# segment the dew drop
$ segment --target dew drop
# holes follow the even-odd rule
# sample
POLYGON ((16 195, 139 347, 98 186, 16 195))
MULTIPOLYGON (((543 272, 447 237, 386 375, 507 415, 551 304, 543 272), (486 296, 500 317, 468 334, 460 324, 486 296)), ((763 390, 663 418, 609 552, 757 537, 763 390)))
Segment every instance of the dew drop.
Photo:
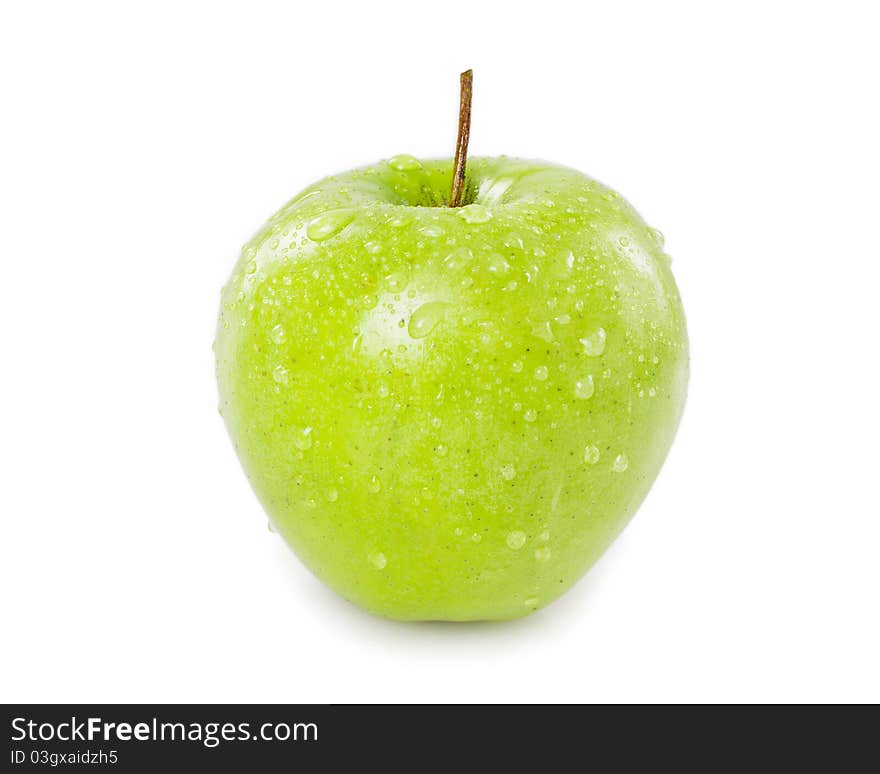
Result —
POLYGON ((377 393, 380 398, 386 398, 389 394, 389 388, 384 384, 380 384, 377 389, 377 393))
POLYGON ((604 351, 607 337, 605 331, 602 327, 598 327, 579 340, 583 347, 584 354, 590 357, 599 357, 604 351))
POLYGON ((535 559, 540 562, 547 562, 551 557, 552 553, 550 547, 546 546, 539 547, 534 552, 535 559))
POLYGON ((523 363, 519 360, 515 360, 511 365, 512 370, 516 373, 522 372, 523 368, 523 363))
POLYGON ((509 481, 513 479, 516 475, 516 471, 513 465, 508 464, 501 467, 500 471, 501 475, 505 480, 509 481))
POLYGON ((487 260, 487 267, 489 271, 495 274, 505 274, 510 270, 510 266, 506 259, 501 255, 497 253, 493 253, 487 260))
POLYGON ((312 427, 305 427, 297 430, 294 436, 294 445, 300 450, 305 451, 311 448, 313 443, 312 434, 312 427))
POLYGON ((444 259, 444 264, 450 269, 462 268, 472 261, 473 256, 470 250, 462 247, 455 250, 444 259))
POLYGON ((663 234, 659 229, 653 228, 648 228, 652 238, 659 248, 663 248, 665 244, 665 238, 663 234))
POLYGON ((407 154, 400 154, 391 158, 388 162, 389 166, 398 171, 408 171, 418 169, 422 166, 418 159, 411 155, 407 154))
POLYGON ((276 531, 271 521, 267 521, 267 527, 269 532, 271 533, 275 533, 276 531))
POLYGON ((534 374, 534 378, 539 381, 545 381, 548 377, 548 368, 545 366, 540 366, 535 369, 534 374))
POLYGON ((614 472, 621 473, 627 470, 629 463, 627 456, 623 453, 619 453, 615 458, 612 464, 612 471, 614 472))
POLYGON ((435 453, 439 456, 443 457, 448 453, 448 449, 445 444, 439 443, 435 448, 435 453))
POLYGON ((600 450, 594 445, 590 444, 585 447, 584 454, 584 462, 590 465, 594 465, 600 460, 600 450))
POLYGON ((250 275, 255 274, 257 267, 256 261, 250 260, 245 268, 245 274, 250 275))
POLYGON ((472 204, 457 208, 457 215, 469 224, 475 224, 484 223, 490 220, 492 216, 491 212, 483 206, 478 204, 472 204))
POLYGON ((338 490, 331 488, 326 493, 326 499, 332 503, 337 501, 339 496, 338 490))
POLYGON ((619 244, 624 247, 627 247, 630 243, 630 239, 626 236, 621 236, 618 240, 619 244))
POLYGON ((406 288, 407 282, 407 278, 405 274, 401 272, 393 272, 385 277, 385 283, 390 293, 401 293, 406 288))
POLYGON ((539 538, 541 541, 546 542, 550 539, 550 533, 548 530, 544 530, 539 534, 539 538))
POLYGON ((524 420, 531 423, 536 421, 537 417, 536 411, 532 409, 527 409, 524 414, 524 420))
POLYGON ((542 321, 544 322, 537 323, 532 326, 532 334, 548 343, 552 342, 555 340, 550 321, 542 321))
POLYGON ((584 400, 592 397, 594 393, 595 389, 594 383, 592 375, 588 375, 575 382, 574 394, 575 398, 584 400))
POLYGON ((375 569, 380 570, 384 569, 387 564, 386 556, 381 551, 373 551, 368 556, 368 561, 375 569))
POLYGON ((312 240, 318 242, 326 240, 337 234, 354 220, 355 215, 353 211, 343 209, 330 211, 318 216, 309 223, 306 229, 307 236, 312 240))
POLYGON ((471 538, 472 542, 477 543, 481 542, 482 538, 481 534, 474 532, 471 536, 471 538))
POLYGON ((381 480, 374 474, 368 481, 367 487, 370 492, 374 494, 380 492, 382 487, 381 480))
POLYGON ((537 606, 538 602, 539 601, 537 597, 530 597, 524 600, 524 606, 529 608, 533 608, 537 606))
POLYGON ((284 366, 279 364, 273 370, 272 374, 274 381, 280 384, 287 384, 289 376, 288 370, 284 366))
POLYGON ((412 315, 408 324, 408 332, 411 338, 416 339, 420 339, 428 336, 445 317, 449 304, 445 302, 438 301, 434 301, 423 304, 412 315))
POLYGON ((279 325, 274 326, 272 330, 270 335, 272 340, 275 344, 280 345, 284 343, 286 339, 286 332, 284 328, 281 324, 277 324, 279 325))
POLYGON ((506 542, 509 548, 513 550, 518 550, 522 548, 526 541, 526 534, 520 530, 515 530, 508 533, 506 537, 506 542))

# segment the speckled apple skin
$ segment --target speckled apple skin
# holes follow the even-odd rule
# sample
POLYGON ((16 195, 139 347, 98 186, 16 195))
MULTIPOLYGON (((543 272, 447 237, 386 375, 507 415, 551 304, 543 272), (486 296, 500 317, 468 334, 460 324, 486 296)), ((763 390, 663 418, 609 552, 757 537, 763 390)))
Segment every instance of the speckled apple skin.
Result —
POLYGON ((507 157, 469 159, 466 207, 446 208, 452 163, 401 157, 322 180, 292 199, 247 243, 223 293, 215 346, 222 415, 248 478, 275 528, 312 572, 345 598, 376 614, 402 620, 514 619, 541 608, 570 588, 613 541, 642 502, 666 457, 682 413, 688 377, 688 348, 684 313, 659 232, 649 227, 620 195, 573 169, 507 157))

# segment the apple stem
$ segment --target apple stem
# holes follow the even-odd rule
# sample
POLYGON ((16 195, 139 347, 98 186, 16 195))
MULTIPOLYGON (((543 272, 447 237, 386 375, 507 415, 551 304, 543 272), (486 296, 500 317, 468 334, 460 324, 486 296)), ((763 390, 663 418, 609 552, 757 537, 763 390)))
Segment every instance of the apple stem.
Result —
POLYGON ((460 98, 458 132, 454 161, 450 202, 451 207, 459 207, 466 188, 466 173, 467 153, 470 130, 473 73, 470 69, 460 74, 460 98))

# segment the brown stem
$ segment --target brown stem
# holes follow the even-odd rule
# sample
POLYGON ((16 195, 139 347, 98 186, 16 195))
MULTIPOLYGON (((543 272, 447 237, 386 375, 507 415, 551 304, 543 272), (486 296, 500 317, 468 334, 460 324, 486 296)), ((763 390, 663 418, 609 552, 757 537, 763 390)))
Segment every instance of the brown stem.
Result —
POLYGON ((460 74, 460 99, 458 133, 455 153, 450 202, 451 207, 459 207, 466 188, 466 173, 467 153, 470 130, 473 70, 468 70, 460 74))

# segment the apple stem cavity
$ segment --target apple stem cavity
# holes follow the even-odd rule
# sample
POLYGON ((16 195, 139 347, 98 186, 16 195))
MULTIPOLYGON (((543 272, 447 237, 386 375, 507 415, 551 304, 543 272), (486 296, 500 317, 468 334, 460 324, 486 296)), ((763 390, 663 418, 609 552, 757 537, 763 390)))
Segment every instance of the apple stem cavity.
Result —
POLYGON ((470 131, 473 73, 470 69, 460 74, 460 98, 458 132, 454 161, 450 201, 450 207, 460 207, 466 187, 466 175, 467 153, 470 131))

